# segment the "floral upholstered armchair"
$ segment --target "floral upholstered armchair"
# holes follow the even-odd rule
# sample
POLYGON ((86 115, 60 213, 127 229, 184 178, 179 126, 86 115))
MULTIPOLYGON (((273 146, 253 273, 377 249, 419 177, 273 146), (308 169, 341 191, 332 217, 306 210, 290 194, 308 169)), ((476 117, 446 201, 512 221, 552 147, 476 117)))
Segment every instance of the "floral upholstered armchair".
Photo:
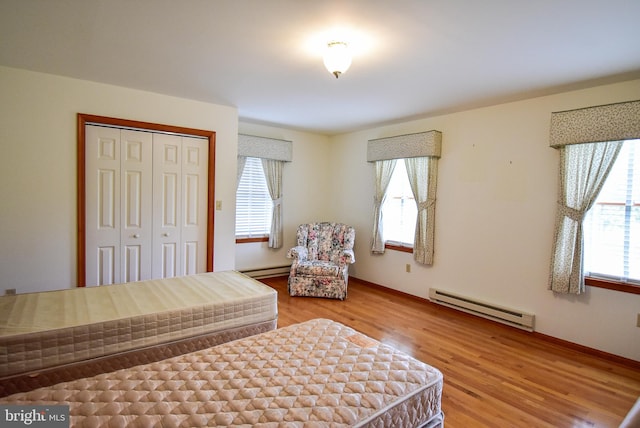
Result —
POLYGON ((353 250, 355 238, 355 231, 353 227, 338 223, 321 222, 300 225, 297 230, 297 245, 288 251, 287 258, 294 258, 290 271, 288 282, 290 296, 307 296, 333 298, 344 300, 347 296, 348 270, 349 264, 356 262, 353 250))

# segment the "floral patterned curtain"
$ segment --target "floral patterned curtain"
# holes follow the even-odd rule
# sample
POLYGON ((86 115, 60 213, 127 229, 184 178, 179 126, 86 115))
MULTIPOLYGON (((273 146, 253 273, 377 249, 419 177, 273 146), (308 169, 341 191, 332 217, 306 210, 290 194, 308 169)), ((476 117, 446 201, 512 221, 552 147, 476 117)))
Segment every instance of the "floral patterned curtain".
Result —
POLYGON ((640 138, 640 100, 620 103, 589 107, 552 113, 550 128, 550 146, 560 150, 559 192, 548 289, 555 292, 577 294, 585 292, 583 265, 583 219, 597 197, 621 149, 623 140, 640 138))
POLYGON ((373 239, 371 252, 380 254, 384 253, 385 247, 385 243, 383 238, 382 221, 382 208, 387 188, 391 179, 396 163, 396 159, 390 160, 380 160, 375 162, 376 178, 374 200, 374 212, 373 231, 372 233, 373 239))
POLYGON ((420 264, 433 265, 435 219, 435 210, 437 179, 437 166, 438 158, 434 157, 417 157, 405 159, 405 163, 411 188, 418 208, 413 251, 414 260, 420 264))
POLYGON ((273 203, 273 207, 271 227, 269 237, 269 247, 277 249, 282 247, 283 243, 282 204, 282 173, 284 161, 269 159, 262 159, 262 164, 269 192, 273 203))
POLYGON ((591 208, 601 189, 622 146, 622 141, 610 142, 566 145, 560 147, 560 174, 559 181, 560 185, 549 283, 549 287, 552 291, 564 293, 579 294, 585 291, 583 268, 583 220, 587 211, 591 208))

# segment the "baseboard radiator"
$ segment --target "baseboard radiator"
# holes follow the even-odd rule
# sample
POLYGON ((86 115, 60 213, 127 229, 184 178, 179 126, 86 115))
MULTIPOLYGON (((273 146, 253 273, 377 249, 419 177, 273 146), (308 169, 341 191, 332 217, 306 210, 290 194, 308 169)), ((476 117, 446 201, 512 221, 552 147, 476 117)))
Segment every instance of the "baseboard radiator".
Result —
POLYGON ((240 272, 246 275, 256 279, 266 278, 279 276, 288 275, 290 271, 290 265, 284 265, 282 266, 269 267, 261 268, 244 270, 240 270, 240 272))
POLYGON ((430 288, 429 293, 429 297, 430 301, 468 313, 499 322, 522 329, 529 331, 533 331, 534 327, 535 315, 517 310, 503 307, 456 294, 448 291, 430 288))

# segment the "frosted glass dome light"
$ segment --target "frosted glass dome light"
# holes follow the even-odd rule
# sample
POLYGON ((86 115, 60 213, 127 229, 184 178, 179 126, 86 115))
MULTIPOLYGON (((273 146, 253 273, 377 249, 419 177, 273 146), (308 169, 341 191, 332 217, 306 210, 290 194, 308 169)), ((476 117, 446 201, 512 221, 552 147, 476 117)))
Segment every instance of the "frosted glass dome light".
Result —
POLYGON ((347 43, 336 41, 328 43, 324 58, 324 63, 328 71, 334 75, 337 78, 343 73, 347 71, 351 64, 352 58, 347 43))

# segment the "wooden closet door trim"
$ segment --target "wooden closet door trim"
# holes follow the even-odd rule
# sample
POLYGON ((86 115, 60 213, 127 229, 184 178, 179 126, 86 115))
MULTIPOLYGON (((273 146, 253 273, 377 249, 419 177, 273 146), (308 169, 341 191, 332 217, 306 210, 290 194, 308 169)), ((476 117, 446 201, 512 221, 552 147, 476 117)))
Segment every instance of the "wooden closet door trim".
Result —
POLYGON ((130 120, 78 113, 77 118, 77 287, 84 287, 86 283, 86 268, 85 249, 86 227, 85 205, 86 201, 85 164, 85 124, 92 123, 127 128, 134 128, 152 131, 166 132, 205 137, 208 141, 208 189, 207 212, 207 241, 206 270, 211 273, 214 269, 213 257, 214 253, 215 176, 215 139, 216 133, 212 131, 130 120))

